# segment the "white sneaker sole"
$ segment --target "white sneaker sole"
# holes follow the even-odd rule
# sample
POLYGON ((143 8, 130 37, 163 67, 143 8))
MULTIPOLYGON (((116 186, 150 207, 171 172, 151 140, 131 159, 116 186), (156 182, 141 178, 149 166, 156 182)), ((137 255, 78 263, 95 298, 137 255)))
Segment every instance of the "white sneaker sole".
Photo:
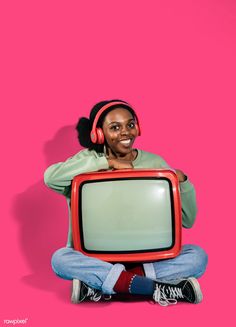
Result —
POLYGON ((195 299, 194 303, 196 304, 201 302, 203 298, 203 295, 201 290, 200 285, 197 279, 193 277, 191 277, 187 279, 193 286, 195 294, 195 299))
POLYGON ((81 281, 77 279, 73 279, 72 286, 71 302, 75 304, 77 304, 81 302, 82 301, 79 301, 80 292, 81 288, 81 281))

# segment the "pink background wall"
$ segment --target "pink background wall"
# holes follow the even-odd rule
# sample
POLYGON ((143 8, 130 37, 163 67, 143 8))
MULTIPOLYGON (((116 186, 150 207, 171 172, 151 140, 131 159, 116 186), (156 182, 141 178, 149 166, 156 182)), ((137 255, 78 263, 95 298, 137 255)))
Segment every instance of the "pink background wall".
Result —
POLYGON ((108 1, 23 1, 2 1, 0 10, 1 38, 1 114, 1 238, 1 295, 0 324, 4 325, 4 319, 27 319, 27 326, 117 326, 121 324, 137 326, 149 325, 180 326, 233 326, 235 294, 235 255, 231 253, 235 246, 235 135, 236 17, 236 2, 231 0, 161 1, 157 0, 139 1, 130 0, 108 1), (55 277, 50 267, 50 257, 55 250, 65 244, 67 232, 67 210, 64 198, 47 189, 43 183, 43 173, 48 165, 67 158, 79 150, 74 129, 79 116, 88 114, 92 105, 98 101, 115 97, 126 100, 136 108, 142 123, 142 136, 137 141, 137 147, 162 155, 171 166, 185 171, 196 186, 199 210, 196 224, 193 229, 184 231, 184 241, 201 245, 209 253, 209 264, 207 272, 200 280, 204 294, 204 301, 197 306, 184 304, 166 308, 144 302, 132 303, 90 303, 77 306, 69 304, 70 283, 55 277))

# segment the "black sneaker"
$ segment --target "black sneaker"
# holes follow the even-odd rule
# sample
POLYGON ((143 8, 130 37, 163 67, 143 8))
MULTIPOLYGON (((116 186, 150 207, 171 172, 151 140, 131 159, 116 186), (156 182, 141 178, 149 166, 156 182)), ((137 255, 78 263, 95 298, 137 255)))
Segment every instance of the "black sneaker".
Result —
POLYGON ((111 299, 111 295, 103 295, 102 292, 99 291, 90 287, 81 281, 77 279, 73 279, 72 289, 71 302, 76 304, 84 301, 89 300, 96 302, 100 301, 102 299, 106 300, 110 300, 111 299))
POLYGON ((199 283, 198 283, 197 279, 196 279, 192 277, 187 279, 183 280, 176 284, 171 284, 159 282, 156 283, 156 288, 154 292, 153 297, 154 301, 158 303, 163 306, 166 306, 170 304, 176 304, 178 301, 183 302, 195 303, 196 304, 201 302, 203 297, 202 294, 199 283))

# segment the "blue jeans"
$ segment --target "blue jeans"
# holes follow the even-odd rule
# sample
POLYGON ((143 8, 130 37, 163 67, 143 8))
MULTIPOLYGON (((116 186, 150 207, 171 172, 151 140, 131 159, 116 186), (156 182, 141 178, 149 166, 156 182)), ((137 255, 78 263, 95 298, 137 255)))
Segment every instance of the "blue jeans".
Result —
MULTIPOLYGON (((82 281, 91 287, 100 290, 105 294, 115 294, 113 288, 117 281, 122 271, 125 270, 125 266, 119 263, 113 264, 94 258, 86 256, 72 248, 65 247, 58 250, 52 255, 52 267, 55 273, 60 277, 67 280, 78 279, 82 281)), ((184 278, 193 277, 198 278, 204 273, 207 263, 207 255, 203 249, 195 245, 184 245, 180 254, 176 257, 172 259, 162 260, 150 263, 144 263, 143 265, 145 276, 154 280, 171 283, 184 278)))

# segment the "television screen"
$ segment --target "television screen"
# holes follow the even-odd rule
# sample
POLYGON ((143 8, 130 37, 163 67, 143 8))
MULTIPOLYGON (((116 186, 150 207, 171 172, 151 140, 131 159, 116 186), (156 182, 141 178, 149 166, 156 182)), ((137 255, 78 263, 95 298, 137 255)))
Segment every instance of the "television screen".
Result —
POLYGON ((72 189, 72 225, 74 248, 86 254, 111 262, 118 261, 147 261, 173 257, 179 253, 181 244, 181 209, 177 175, 171 170, 145 170, 132 170, 97 172, 79 175, 74 178, 72 189))

